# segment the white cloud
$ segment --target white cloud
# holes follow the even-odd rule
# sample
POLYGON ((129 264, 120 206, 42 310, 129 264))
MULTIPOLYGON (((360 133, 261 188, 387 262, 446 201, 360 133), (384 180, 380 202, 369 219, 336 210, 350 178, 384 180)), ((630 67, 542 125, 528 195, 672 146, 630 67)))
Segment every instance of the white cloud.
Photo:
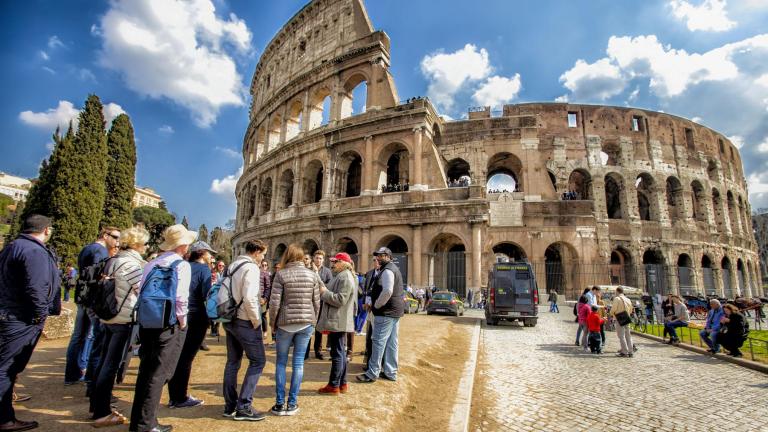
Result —
POLYGON ((216 150, 220 152, 226 156, 238 159, 242 157, 240 153, 232 149, 219 146, 216 146, 215 149, 216 150))
POLYGON ((235 174, 227 176, 222 179, 214 179, 211 184, 210 191, 215 194, 223 196, 233 201, 235 200, 235 191, 237 182, 243 171, 243 167, 240 167, 235 174))
POLYGON ((49 56, 45 51, 41 50, 40 49, 39 54, 40 58, 45 61, 49 60, 50 57, 49 56))
POLYGON ((768 137, 766 137, 761 143, 756 146, 756 150, 761 153, 768 153, 768 137))
POLYGON ((488 106, 495 107, 510 102, 516 98, 520 91, 522 86, 519 74, 516 74, 510 78, 499 76, 493 76, 488 78, 473 94, 473 98, 476 103, 483 106, 488 106))
POLYGON ((430 80, 427 93, 431 100, 444 110, 451 110, 454 104, 454 96, 466 83, 481 80, 489 76, 492 71, 488 53, 485 49, 478 50, 474 44, 466 44, 462 49, 448 54, 440 52, 425 56, 421 62, 421 70, 424 76, 430 80))
POLYGON ((47 44, 48 48, 52 50, 59 48, 64 48, 65 44, 55 35, 54 35, 50 37, 49 38, 47 44))
POLYGON ((140 94, 155 98, 167 98, 187 108, 199 126, 206 127, 214 123, 221 108, 225 106, 242 106, 247 92, 230 51, 244 54, 250 51, 251 35, 244 21, 231 13, 227 19, 217 18, 212 0, 195 0, 187 3, 169 0, 116 0, 101 20, 100 25, 91 31, 102 38, 103 44, 100 56, 100 63, 123 74, 128 87, 140 94))
POLYGON ((744 143, 744 138, 738 135, 734 135, 732 136, 727 137, 731 142, 737 149, 741 149, 743 147, 744 143))
POLYGON ((51 142, 47 142, 49 143, 46 143, 45 148, 50 151, 53 151, 55 147, 55 143, 51 142))
POLYGON ((92 71, 86 68, 82 68, 82 69, 77 70, 77 74, 78 78, 82 81, 89 81, 96 82, 96 78, 92 71))
POLYGON ((766 87, 768 87, 768 73, 766 73, 756 79, 755 82, 757 84, 766 87))
POLYGON ((90 33, 95 36, 100 36, 102 35, 101 30, 96 24, 92 24, 90 28, 90 33))
POLYGON ((681 21, 685 21, 688 29, 691 31, 706 31, 721 32, 729 30, 736 27, 737 23, 729 19, 725 8, 727 4, 726 0, 703 0, 701 4, 696 6, 685 0, 672 0, 670 3, 674 17, 681 21))
MULTIPOLYGON (((23 111, 19 115, 19 119, 25 124, 48 131, 52 131, 59 127, 63 130, 69 126, 70 120, 76 129, 79 119, 80 109, 76 108, 71 102, 65 100, 59 102, 57 107, 49 109, 44 112, 23 111)), ((105 119, 107 129, 116 116, 125 112, 120 105, 113 103, 104 104, 102 111, 105 119)))
POLYGON ((590 64, 581 59, 577 60, 573 68, 563 73, 559 79, 567 89, 571 91, 573 98, 578 99, 590 99, 605 100, 621 93, 626 86, 626 79, 622 76, 620 68, 612 63, 610 59, 604 58, 594 63, 590 64))
POLYGON ((51 75, 55 75, 57 74, 55 70, 49 67, 45 66, 43 66, 42 69, 47 72, 51 74, 51 75))
POLYGON ((159 128, 158 127, 158 132, 164 134, 171 134, 175 133, 175 131, 173 127, 169 125, 164 125, 159 128))

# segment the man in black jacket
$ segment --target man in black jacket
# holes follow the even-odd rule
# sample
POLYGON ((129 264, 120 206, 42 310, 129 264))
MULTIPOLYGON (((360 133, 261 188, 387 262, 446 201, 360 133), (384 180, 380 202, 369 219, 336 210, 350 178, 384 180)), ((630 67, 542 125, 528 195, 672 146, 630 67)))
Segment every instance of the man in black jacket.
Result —
POLYGON ((58 315, 61 310, 60 278, 55 254, 45 246, 53 231, 50 218, 39 215, 31 215, 23 222, 22 233, 0 253, 0 431, 22 431, 37 428, 39 424, 35 421, 23 421, 16 419, 12 403, 14 385, 17 375, 23 371, 29 361, 42 332, 46 318, 50 315, 58 315))
POLYGON ((398 335, 399 319, 404 315, 404 296, 402 274, 392 260, 392 251, 384 246, 373 253, 380 265, 380 270, 374 278, 370 293, 372 305, 373 323, 372 348, 367 371, 363 374, 356 376, 359 382, 370 383, 376 381, 380 376, 391 381, 395 381, 398 368, 398 335))

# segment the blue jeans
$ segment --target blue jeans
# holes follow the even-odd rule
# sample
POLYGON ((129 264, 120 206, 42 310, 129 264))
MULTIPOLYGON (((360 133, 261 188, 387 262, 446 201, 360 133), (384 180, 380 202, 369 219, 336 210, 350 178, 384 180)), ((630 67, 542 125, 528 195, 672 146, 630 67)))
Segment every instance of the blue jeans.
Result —
POLYGON ((91 331, 91 321, 84 306, 78 305, 73 330, 66 353, 66 360, 64 382, 76 382, 82 378, 82 372, 87 366, 87 357, 82 359, 83 352, 90 353, 90 346, 84 350, 86 341, 91 331))
POLYGON ((90 399, 91 412, 94 412, 94 418, 100 418, 109 415, 112 411, 110 406, 110 402, 117 372, 123 357, 124 350, 129 341, 132 331, 132 326, 129 324, 108 324, 103 326, 105 327, 103 349, 101 355, 101 364, 98 371, 94 371, 95 376, 93 388, 90 399))
POLYGON ((276 393, 276 404, 281 405, 285 403, 286 370, 287 366, 289 349, 293 345, 292 370, 290 388, 288 398, 288 405, 297 405, 297 398, 303 377, 304 359, 309 343, 311 337, 314 332, 314 327, 311 325, 306 328, 297 332, 293 333, 288 332, 278 327, 276 335, 276 362, 275 371, 276 393))
POLYGON ((666 323, 665 328, 669 334, 672 340, 679 340, 675 329, 681 327, 687 327, 689 323, 678 320, 674 320, 666 323))
POLYGON ((367 318, 368 312, 363 307, 364 298, 358 297, 358 303, 357 314, 355 318, 355 333, 361 333, 365 324, 367 318))
POLYGON ((367 376, 372 379, 378 379, 379 375, 382 371, 382 360, 383 362, 383 373, 390 378, 395 379, 398 368, 398 338, 399 318, 388 317, 384 316, 374 316, 372 334, 372 346, 371 355, 368 364, 367 376))
POLYGON ((705 342, 705 344, 713 351, 718 353, 720 346, 717 342, 718 331, 713 331, 708 334, 706 330, 702 330, 699 332, 701 340, 705 342))
POLYGON ((237 319, 223 325, 227 335, 227 362, 224 370, 223 391, 225 402, 225 412, 231 413, 236 410, 246 410, 251 408, 252 401, 254 392, 261 374, 266 363, 265 350, 263 342, 263 334, 260 327, 255 329, 251 322, 246 320, 237 319), (237 389, 237 378, 244 352, 249 362, 238 397, 237 389))
POLYGON ((555 312, 559 313, 559 309, 557 303, 553 301, 554 302, 550 302, 550 307, 549 312, 555 312))

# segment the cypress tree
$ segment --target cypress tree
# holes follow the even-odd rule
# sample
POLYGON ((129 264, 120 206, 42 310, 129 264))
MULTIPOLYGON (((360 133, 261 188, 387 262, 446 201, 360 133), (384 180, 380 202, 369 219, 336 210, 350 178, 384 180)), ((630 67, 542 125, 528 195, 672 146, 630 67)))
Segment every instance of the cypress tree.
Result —
POLYGON ((80 249, 86 244, 94 240, 97 235, 104 205, 105 193, 105 180, 107 172, 107 148, 102 105, 97 95, 90 95, 86 101, 85 106, 79 117, 79 126, 73 140, 62 139, 57 157, 53 185, 51 203, 54 222, 54 234, 50 242, 64 262, 74 262, 80 249))
POLYGON ((108 166, 105 184, 106 193, 104 203, 103 214, 101 222, 102 226, 110 226, 125 228, 132 226, 132 199, 134 195, 136 156, 136 152, 133 127, 127 114, 121 114, 115 118, 107 137, 108 166))
POLYGON ((201 224, 198 231, 198 240, 208 243, 208 232, 207 228, 205 224, 201 224))

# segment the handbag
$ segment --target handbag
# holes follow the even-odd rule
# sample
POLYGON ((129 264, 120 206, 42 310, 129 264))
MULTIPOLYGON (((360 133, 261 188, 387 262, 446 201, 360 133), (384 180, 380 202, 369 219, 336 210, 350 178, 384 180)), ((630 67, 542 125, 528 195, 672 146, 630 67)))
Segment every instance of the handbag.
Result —
POLYGON ((624 326, 630 323, 631 319, 629 315, 626 311, 622 311, 614 315, 617 321, 620 326, 624 326))

